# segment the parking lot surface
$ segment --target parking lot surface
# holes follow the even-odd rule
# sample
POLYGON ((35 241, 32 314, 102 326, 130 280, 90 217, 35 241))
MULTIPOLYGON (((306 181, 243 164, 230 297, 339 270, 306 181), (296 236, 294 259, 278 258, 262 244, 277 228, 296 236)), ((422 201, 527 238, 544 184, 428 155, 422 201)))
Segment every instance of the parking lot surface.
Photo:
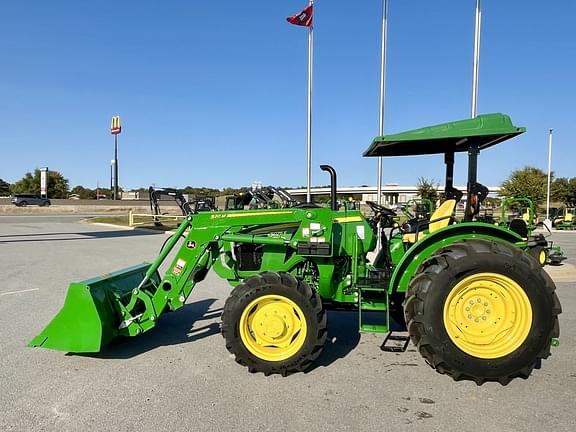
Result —
POLYGON ((0 431, 230 431, 299 431, 352 430, 356 431, 393 430, 453 431, 573 431, 576 387, 576 232, 556 233, 552 236, 569 257, 563 266, 550 270, 562 305, 560 345, 528 380, 515 380, 505 387, 492 382, 479 387, 471 382, 456 382, 433 371, 411 345, 406 353, 381 352, 382 335, 357 334, 357 315, 349 312, 329 312, 329 340, 321 357, 310 371, 286 377, 252 374, 234 362, 225 347, 219 326, 221 310, 231 287, 212 273, 196 287, 184 308, 161 317, 158 327, 145 334, 114 345, 97 355, 69 355, 56 351, 25 347, 61 308, 69 283, 105 273, 154 258, 167 236, 162 233, 140 230, 126 230, 82 224, 78 216, 25 216, 0 216, 0 416, 0 431))

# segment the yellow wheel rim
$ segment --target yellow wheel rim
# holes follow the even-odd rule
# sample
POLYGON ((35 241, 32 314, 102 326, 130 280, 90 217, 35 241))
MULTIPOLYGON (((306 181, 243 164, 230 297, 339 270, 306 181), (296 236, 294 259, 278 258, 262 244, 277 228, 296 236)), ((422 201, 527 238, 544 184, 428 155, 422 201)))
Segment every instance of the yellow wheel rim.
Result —
POLYGON ((532 310, 530 302, 526 294, 519 284, 508 277, 497 273, 478 273, 465 278, 456 285, 449 293, 444 304, 443 317, 445 328, 451 341, 460 349, 471 356, 487 359, 493 359, 505 356, 515 351, 526 339, 530 331, 532 320, 532 310))
POLYGON ((538 256, 539 262, 542 266, 546 263, 546 254, 545 250, 541 250, 538 256))
POLYGON ((266 361, 281 361, 289 358, 298 352, 304 344, 307 332, 306 320, 300 307, 290 299, 279 295, 266 295, 253 300, 244 310, 240 319, 239 326, 241 339, 247 349, 255 356, 266 361))

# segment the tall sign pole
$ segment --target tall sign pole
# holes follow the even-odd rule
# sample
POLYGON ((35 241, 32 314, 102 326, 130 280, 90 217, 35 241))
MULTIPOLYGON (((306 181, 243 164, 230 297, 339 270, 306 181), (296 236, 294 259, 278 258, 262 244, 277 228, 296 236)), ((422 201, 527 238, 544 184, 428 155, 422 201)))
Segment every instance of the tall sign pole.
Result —
MULTIPOLYGON (((380 93, 379 116, 379 135, 384 136, 384 122, 385 100, 385 85, 386 71, 387 49, 387 32, 388 10, 388 0, 383 0, 382 22, 381 39, 381 59, 380 82, 380 93)), ((382 181, 383 161, 383 157, 379 156, 378 159, 377 186, 377 204, 380 205, 382 197, 382 181)))
POLYGON ((40 169, 40 193, 43 198, 48 198, 47 189, 48 179, 48 167, 45 167, 40 169))
POLYGON ((113 116, 111 122, 111 132, 114 136, 114 181, 113 200, 119 200, 118 189, 118 139, 117 141, 118 136, 121 132, 121 125, 120 116, 113 116))
POLYGON ((475 25, 474 47, 473 64, 472 96, 471 101, 471 117, 474 118, 477 116, 477 103, 478 91, 479 69, 480 40, 481 30, 481 0, 476 0, 475 25))
POLYGON ((114 159, 112 159, 110 165, 110 191, 112 195, 112 199, 113 198, 114 184, 114 161, 115 163, 114 159))
POLYGON ((551 169, 552 147, 552 138, 553 130, 551 127, 549 130, 548 157, 548 162, 547 185, 547 192, 546 215, 546 219, 544 223, 548 226, 549 230, 552 226, 550 218, 550 202, 551 180, 551 169))

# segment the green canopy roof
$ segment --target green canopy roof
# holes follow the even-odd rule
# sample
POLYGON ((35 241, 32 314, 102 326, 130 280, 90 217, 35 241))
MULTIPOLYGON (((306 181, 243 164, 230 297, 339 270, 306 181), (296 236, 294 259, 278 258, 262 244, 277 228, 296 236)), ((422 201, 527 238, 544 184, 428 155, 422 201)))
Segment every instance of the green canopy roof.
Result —
POLYGON ((480 115, 475 118, 446 123, 413 130, 391 135, 379 136, 375 138, 369 148, 364 152, 363 156, 400 156, 434 154, 440 154, 450 152, 466 152, 471 144, 475 144, 481 150, 502 142, 526 131, 525 127, 517 127, 512 124, 510 117, 504 114, 496 113, 480 115))

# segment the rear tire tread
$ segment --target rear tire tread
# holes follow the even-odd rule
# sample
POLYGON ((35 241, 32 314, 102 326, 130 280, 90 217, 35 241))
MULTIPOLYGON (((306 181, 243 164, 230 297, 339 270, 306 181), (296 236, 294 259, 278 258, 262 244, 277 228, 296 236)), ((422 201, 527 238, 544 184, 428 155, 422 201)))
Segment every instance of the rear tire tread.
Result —
POLYGON ((410 284, 404 305, 407 328, 412 341, 426 362, 439 373, 451 376, 455 381, 466 380, 473 380, 478 386, 491 380, 506 386, 513 378, 528 378, 533 369, 540 369, 541 360, 550 356, 550 344, 546 344, 533 360, 531 364, 526 365, 519 370, 503 376, 487 377, 467 374, 460 370, 445 358, 443 353, 436 349, 424 325, 425 301, 434 277, 450 268, 459 259, 472 254, 504 254, 528 264, 534 275, 539 275, 544 282, 543 287, 552 304, 551 313, 553 322, 547 340, 559 337, 559 331, 558 315, 562 311, 560 303, 555 291, 555 285, 536 260, 529 257, 521 250, 509 245, 493 241, 479 240, 473 239, 460 242, 440 249, 437 253, 422 264, 410 284))

